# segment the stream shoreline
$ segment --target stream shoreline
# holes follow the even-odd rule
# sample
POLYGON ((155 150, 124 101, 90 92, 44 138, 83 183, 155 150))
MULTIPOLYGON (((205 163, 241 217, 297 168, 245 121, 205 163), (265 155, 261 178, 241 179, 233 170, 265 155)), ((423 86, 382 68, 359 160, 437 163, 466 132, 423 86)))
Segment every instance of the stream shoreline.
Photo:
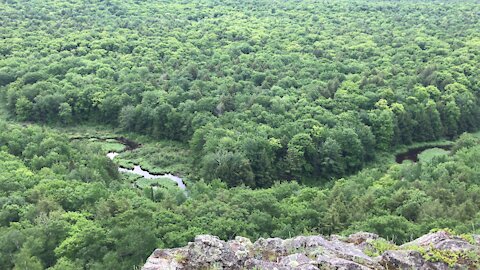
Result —
POLYGON ((395 155, 395 161, 400 164, 405 161, 409 160, 413 162, 418 162, 419 160, 419 156, 423 151, 431 149, 438 148, 449 151, 453 146, 453 144, 440 144, 438 145, 432 145, 422 146, 410 148, 403 152, 399 153, 395 155))
MULTIPOLYGON (((164 178, 175 182, 180 189, 186 190, 186 186, 182 178, 176 175, 170 173, 160 174, 156 174, 152 173, 147 170, 143 169, 140 164, 134 164, 133 169, 129 168, 123 167, 117 164, 119 173, 129 173, 133 174, 138 175, 146 179, 159 179, 164 178)), ((115 157, 119 155, 122 152, 132 151, 141 147, 141 144, 122 136, 116 137, 107 137, 103 138, 99 137, 73 137, 69 140, 88 140, 93 139, 101 141, 114 140, 119 143, 125 146, 123 150, 118 152, 111 151, 106 154, 106 157, 113 161, 115 157)))

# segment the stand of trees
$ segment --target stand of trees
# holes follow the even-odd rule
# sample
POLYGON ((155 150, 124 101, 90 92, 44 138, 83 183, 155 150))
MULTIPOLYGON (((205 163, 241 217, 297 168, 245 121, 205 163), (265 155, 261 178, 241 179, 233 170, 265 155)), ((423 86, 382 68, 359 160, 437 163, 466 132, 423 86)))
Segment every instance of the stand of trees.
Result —
POLYGON ((195 1, 119 0, 90 1, 82 0, 4 0, 0 4, 0 102, 16 120, 29 123, 23 126, 0 121, 0 269, 36 270, 131 269, 140 266, 155 247, 182 247, 196 235, 207 233, 229 239, 239 235, 253 238, 274 236, 285 237, 302 234, 345 234, 360 230, 375 232, 400 244, 436 228, 450 227, 460 233, 480 233, 480 182, 480 140, 472 135, 463 135, 456 141, 451 154, 416 163, 395 164, 377 168, 364 168, 365 163, 399 145, 457 137, 465 131, 478 130, 480 123, 480 5, 474 1, 345 1, 199 0, 195 1), (191 157, 182 152, 182 160, 192 159, 194 181, 188 187, 188 197, 180 190, 165 188, 142 190, 133 187, 127 176, 119 175, 117 166, 105 156, 100 147, 71 142, 63 135, 35 124, 75 125, 89 122, 110 125, 157 139, 175 140, 190 150, 191 157), (304 181, 325 185, 306 187, 304 181))
MULTIPOLYGON (((188 199, 181 190, 157 189, 155 199, 147 192, 134 188, 128 180, 120 178, 116 167, 98 147, 68 141, 63 135, 36 126, 22 127, 0 122, 0 258, 0 269, 40 269, 63 270, 98 269, 129 269, 141 265, 154 248, 182 246, 199 234, 213 234, 227 240, 239 235, 255 239, 259 237, 288 237, 301 234, 346 234, 360 230, 375 232, 398 243, 406 242, 435 228, 449 227, 459 233, 480 233, 480 199, 478 195, 480 191, 480 140, 472 135, 463 135, 456 143, 450 156, 441 156, 427 162, 396 164, 384 169, 365 169, 356 175, 336 181, 328 188, 306 187, 294 182, 277 182, 265 189, 253 189, 246 187, 227 188, 226 184, 217 180, 210 182, 198 181, 188 187, 188 199)), ((235 154, 225 152, 217 154, 224 162, 237 161, 235 154)), ((296 136, 295 141, 303 143, 309 136, 296 136)), ((294 161, 296 153, 288 152, 288 156, 294 161)), ((235 164, 240 170, 243 166, 241 162, 235 164)), ((235 172, 224 172, 236 177, 235 172)), ((308 150, 296 147, 299 152, 308 150)))
POLYGON ((186 2, 145 0, 71 1, 50 0, 42 1, 11 0, 0 3, 2 19, 0 37, 0 86, 10 111, 19 120, 68 125, 88 121, 109 124, 157 138, 188 142, 196 161, 197 174, 207 180, 220 179, 232 186, 244 184, 254 187, 268 187, 277 179, 316 179, 321 182, 356 172, 379 151, 387 151, 396 145, 452 137, 478 128, 480 121, 479 97, 480 71, 479 5, 472 1, 447 1, 440 4, 428 1, 363 1, 259 1, 207 0, 186 2))

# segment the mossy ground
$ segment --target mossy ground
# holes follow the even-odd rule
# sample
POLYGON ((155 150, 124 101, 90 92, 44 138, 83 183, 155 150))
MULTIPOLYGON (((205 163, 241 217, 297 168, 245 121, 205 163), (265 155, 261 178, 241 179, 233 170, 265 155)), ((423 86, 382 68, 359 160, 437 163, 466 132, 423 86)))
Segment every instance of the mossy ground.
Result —
POLYGON ((113 139, 108 139, 104 141, 96 140, 88 140, 91 142, 96 145, 99 145, 102 149, 103 151, 107 153, 110 152, 120 152, 124 151, 126 147, 122 144, 113 139))

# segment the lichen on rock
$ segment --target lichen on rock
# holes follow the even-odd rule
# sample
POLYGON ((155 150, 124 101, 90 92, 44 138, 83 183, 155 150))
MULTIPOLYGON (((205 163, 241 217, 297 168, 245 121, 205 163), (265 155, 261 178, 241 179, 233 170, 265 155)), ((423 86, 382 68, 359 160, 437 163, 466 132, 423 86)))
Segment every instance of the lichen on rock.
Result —
POLYGON ((220 269, 243 270, 322 270, 326 269, 351 270, 386 269, 390 270, 417 269, 477 269, 479 253, 478 236, 473 236, 470 242, 461 237, 453 235, 447 231, 440 231, 423 236, 399 247, 375 234, 362 232, 353 234, 348 237, 333 236, 328 239, 322 236, 298 236, 290 239, 270 238, 260 238, 254 244, 247 238, 237 237, 233 240, 224 241, 215 236, 207 235, 197 236, 193 242, 189 243, 186 247, 173 249, 156 249, 141 270, 177 270, 186 269, 191 270, 220 269), (375 252, 368 252, 373 248, 380 254, 374 256, 375 252))

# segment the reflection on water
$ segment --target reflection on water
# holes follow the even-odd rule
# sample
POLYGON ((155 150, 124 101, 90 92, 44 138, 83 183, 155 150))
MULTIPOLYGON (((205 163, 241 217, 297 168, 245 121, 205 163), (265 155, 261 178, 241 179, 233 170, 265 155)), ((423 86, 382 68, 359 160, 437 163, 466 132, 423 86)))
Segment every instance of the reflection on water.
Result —
MULTIPOLYGON (((183 181, 180 177, 170 174, 164 174, 156 175, 142 169, 139 165, 135 165, 133 169, 126 169, 128 168, 119 167, 119 172, 126 173, 130 173, 134 174, 139 175, 147 179, 151 179, 166 178, 176 182, 179 188, 185 191, 186 187, 183 181)), ((108 152, 107 157, 113 160, 119 153, 113 152, 108 152)))
POLYGON ((117 155, 118 157, 119 153, 113 152, 109 152, 107 155, 107 157, 111 159, 112 161, 117 155))

